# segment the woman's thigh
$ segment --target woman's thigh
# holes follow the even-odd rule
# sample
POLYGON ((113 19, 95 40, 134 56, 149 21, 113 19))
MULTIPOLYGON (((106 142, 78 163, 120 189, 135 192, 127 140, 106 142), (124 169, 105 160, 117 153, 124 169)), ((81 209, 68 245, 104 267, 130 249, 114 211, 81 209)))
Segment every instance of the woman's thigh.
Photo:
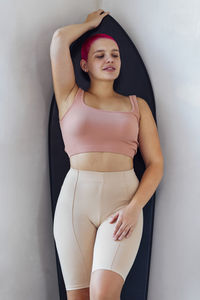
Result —
POLYGON ((101 218, 101 222, 97 230, 94 248, 93 259, 92 272, 99 269, 111 270, 119 274, 125 280, 135 260, 141 241, 143 230, 143 210, 142 208, 137 222, 132 233, 128 238, 124 238, 121 240, 113 240, 113 234, 116 226, 116 222, 110 223, 109 217, 114 213, 128 204, 131 200, 139 185, 139 181, 133 169, 129 171, 122 171, 121 174, 117 172, 105 175, 104 186, 102 195, 101 218))
POLYGON ((114 240, 113 235, 115 228, 116 223, 110 223, 108 218, 102 222, 97 231, 94 248, 92 272, 99 269, 111 270, 117 273, 125 280, 135 260, 140 244, 142 236, 143 230, 143 210, 141 210, 141 213, 138 219, 138 221, 133 231, 129 237, 121 240, 114 240))
POLYGON ((96 235, 96 227, 90 221, 86 212, 87 210, 87 195, 83 193, 82 184, 79 180, 78 173, 69 171, 67 174, 61 188, 57 203, 54 217, 53 232, 63 277, 65 284, 66 290, 75 290, 89 287, 90 281, 94 244, 96 235))

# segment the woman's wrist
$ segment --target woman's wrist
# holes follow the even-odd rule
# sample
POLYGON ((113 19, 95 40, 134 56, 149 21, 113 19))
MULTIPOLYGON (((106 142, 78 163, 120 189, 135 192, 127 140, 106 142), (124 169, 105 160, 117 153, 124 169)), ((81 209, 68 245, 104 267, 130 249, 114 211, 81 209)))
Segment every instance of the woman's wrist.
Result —
POLYGON ((54 34, 60 37, 70 44, 77 39, 82 35, 89 30, 93 29, 94 27, 91 22, 87 21, 79 24, 72 24, 62 27, 58 28, 54 34))
POLYGON ((89 29, 87 30, 91 30, 95 28, 96 27, 92 24, 93 23, 89 21, 85 21, 81 24, 86 24, 86 25, 89 29))

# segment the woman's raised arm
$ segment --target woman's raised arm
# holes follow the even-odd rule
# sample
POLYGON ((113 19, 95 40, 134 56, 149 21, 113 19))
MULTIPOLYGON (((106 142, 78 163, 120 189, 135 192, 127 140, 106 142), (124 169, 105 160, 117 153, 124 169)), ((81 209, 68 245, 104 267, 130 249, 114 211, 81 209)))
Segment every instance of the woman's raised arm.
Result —
POLYGON ((96 11, 89 14, 84 22, 80 24, 74 24, 59 28, 54 32, 51 43, 50 48, 50 55, 51 61, 53 82, 56 100, 59 107, 62 101, 66 101, 72 89, 76 86, 74 69, 73 64, 70 53, 70 47, 71 43, 77 39, 83 34, 88 31, 98 26, 101 21, 109 12, 104 12, 100 9, 96 11))

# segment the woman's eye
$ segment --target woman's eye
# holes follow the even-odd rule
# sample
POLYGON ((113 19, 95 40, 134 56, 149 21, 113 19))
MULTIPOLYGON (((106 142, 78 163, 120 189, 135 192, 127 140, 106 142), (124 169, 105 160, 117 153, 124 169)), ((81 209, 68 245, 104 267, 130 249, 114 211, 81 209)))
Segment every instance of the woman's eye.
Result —
MULTIPOLYGON (((102 56, 96 56, 97 58, 101 58, 105 55, 100 55, 102 56)), ((113 57, 118 57, 118 55, 113 55, 113 57)))

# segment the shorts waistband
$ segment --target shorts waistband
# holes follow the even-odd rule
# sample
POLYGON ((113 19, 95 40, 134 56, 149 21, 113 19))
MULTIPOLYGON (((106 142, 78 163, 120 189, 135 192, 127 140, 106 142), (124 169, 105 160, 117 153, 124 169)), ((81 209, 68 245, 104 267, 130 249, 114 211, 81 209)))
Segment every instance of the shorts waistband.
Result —
POLYGON ((101 171, 87 170, 83 170, 77 169, 70 167, 69 172, 74 172, 79 173, 79 176, 83 176, 85 178, 95 179, 108 178, 122 178, 123 175, 127 176, 132 174, 135 173, 134 169, 118 171, 101 171))

